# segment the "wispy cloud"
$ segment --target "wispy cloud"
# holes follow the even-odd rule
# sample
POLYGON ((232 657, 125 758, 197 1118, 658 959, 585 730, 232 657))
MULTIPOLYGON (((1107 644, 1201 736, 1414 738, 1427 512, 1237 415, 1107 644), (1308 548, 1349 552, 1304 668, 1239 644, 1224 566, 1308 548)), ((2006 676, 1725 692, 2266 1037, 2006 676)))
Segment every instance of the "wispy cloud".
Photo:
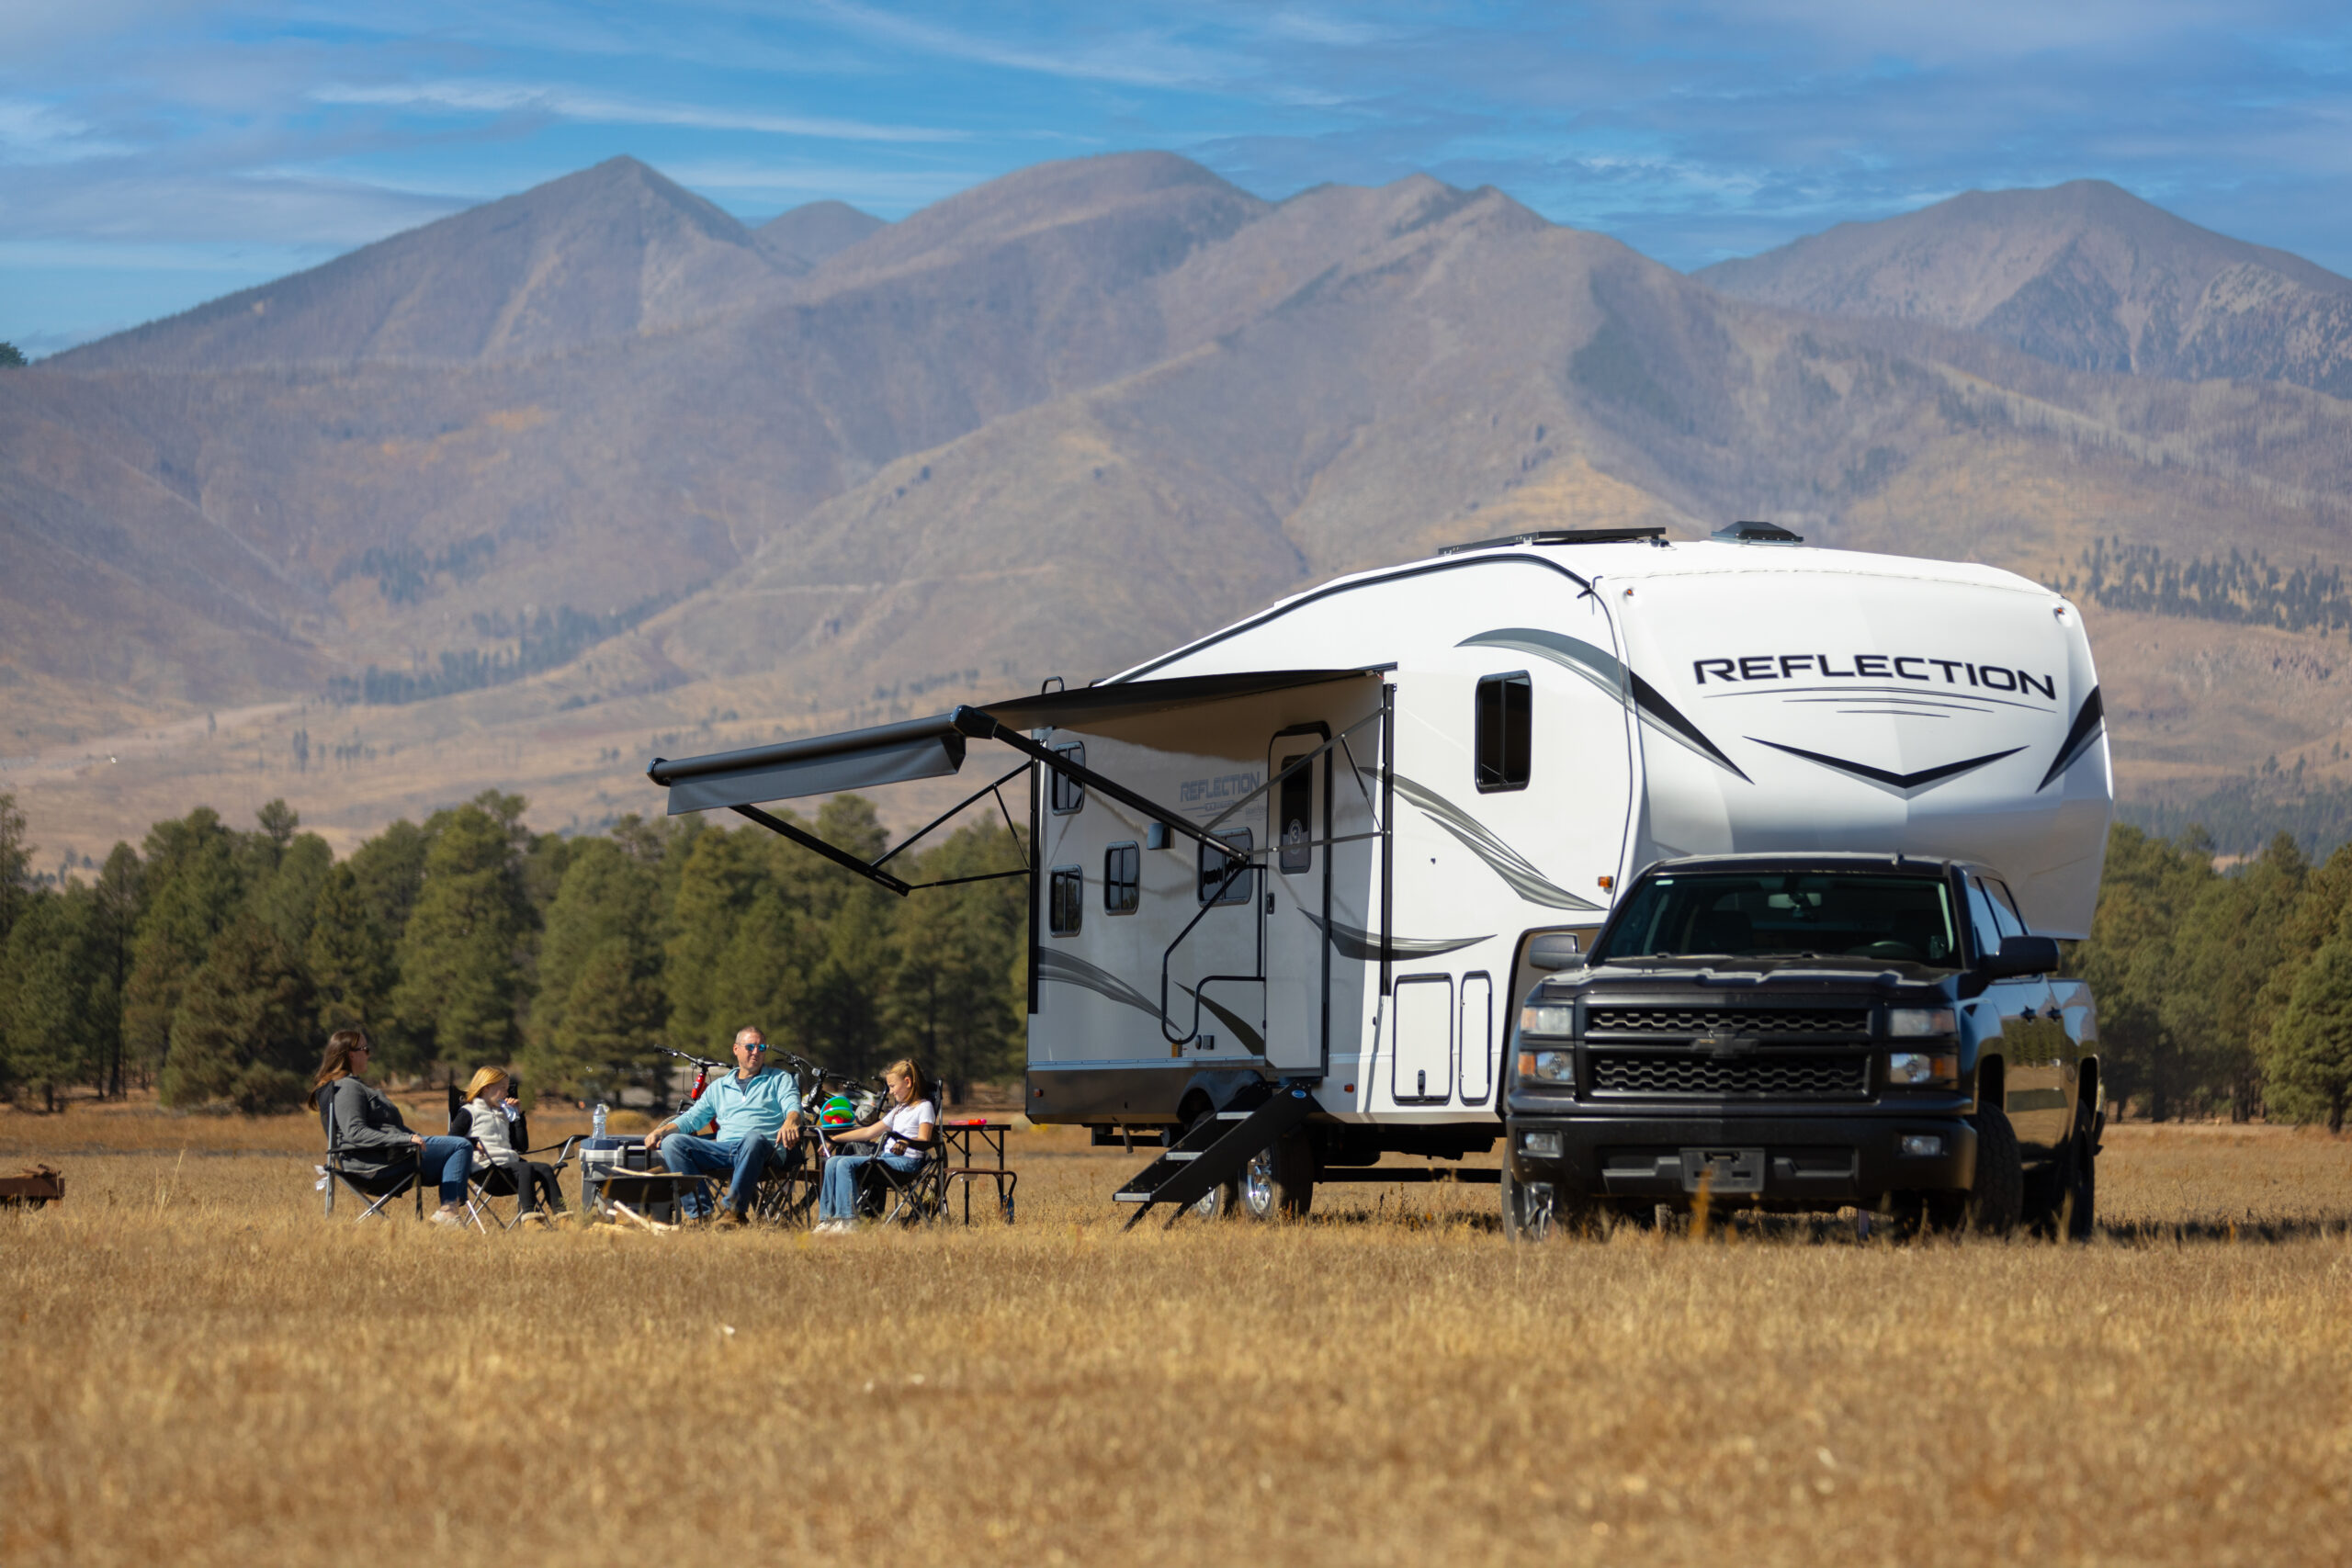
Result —
POLYGON ((596 124, 675 127, 875 142, 941 142, 966 140, 966 133, 957 130, 885 124, 639 98, 555 85, 447 79, 428 82, 364 85, 339 83, 313 88, 307 96, 321 104, 390 107, 476 114, 541 114, 596 124))

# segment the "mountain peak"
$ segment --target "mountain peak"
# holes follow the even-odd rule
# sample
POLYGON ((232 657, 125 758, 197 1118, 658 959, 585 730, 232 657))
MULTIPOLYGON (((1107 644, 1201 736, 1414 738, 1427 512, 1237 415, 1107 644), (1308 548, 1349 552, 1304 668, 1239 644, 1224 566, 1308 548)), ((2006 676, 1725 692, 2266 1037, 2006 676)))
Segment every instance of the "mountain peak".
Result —
POLYGON ((526 357, 680 322, 719 310, 781 283, 783 275, 737 219, 636 159, 623 155, 376 243, 323 265, 55 356, 60 367, 75 369, 220 369, 245 366, 382 359, 451 361, 526 357))
POLYGON ((2352 396, 2352 282, 2290 254, 2238 241, 2199 227, 2106 180, 2081 179, 2045 188, 1968 192, 1918 210, 1874 222, 1849 222, 1758 256, 1717 264, 1693 275, 1720 292, 1819 314, 1908 318, 1993 336, 2068 368, 2155 375, 2178 379, 2229 378, 2288 381, 2352 396))

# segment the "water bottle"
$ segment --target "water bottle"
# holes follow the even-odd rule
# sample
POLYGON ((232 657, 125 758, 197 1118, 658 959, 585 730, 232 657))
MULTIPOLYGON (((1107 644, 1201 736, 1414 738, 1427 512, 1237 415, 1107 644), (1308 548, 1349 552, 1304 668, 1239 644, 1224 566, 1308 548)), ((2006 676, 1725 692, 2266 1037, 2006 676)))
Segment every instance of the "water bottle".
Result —
POLYGON ((607 1119, 607 1105, 600 1101, 594 1106, 593 1113, 593 1135, 599 1140, 605 1137, 607 1119))

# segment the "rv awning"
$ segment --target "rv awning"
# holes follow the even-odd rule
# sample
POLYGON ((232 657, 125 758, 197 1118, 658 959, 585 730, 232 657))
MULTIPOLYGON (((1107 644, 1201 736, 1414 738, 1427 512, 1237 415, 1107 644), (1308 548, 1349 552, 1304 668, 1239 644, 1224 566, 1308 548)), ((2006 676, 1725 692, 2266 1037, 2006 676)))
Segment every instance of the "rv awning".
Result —
POLYGON ((967 741, 946 714, 922 719, 684 760, 654 759, 647 776, 669 789, 669 815, 855 790, 951 774, 961 769, 967 741))
POLYGON ((1072 727, 1328 682, 1368 678, 1380 672, 1370 669, 1259 671, 1138 681, 1046 693, 985 705, 985 711, 1008 728, 1072 727))
POLYGON ((1321 683, 1373 677, 1377 671, 1354 669, 1248 672, 1124 682, 1035 694, 886 726, 683 760, 654 759, 647 776, 669 789, 669 815, 773 802, 954 774, 965 760, 967 735, 985 734, 994 727, 975 720, 983 714, 1008 730, 1078 726, 1321 683))

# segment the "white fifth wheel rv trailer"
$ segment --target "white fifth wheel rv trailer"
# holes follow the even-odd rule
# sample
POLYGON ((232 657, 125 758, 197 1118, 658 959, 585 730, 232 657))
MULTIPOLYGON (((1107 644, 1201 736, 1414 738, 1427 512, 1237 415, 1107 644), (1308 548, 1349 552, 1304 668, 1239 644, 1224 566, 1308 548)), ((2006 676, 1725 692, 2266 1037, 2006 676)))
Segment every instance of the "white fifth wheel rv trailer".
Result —
MULTIPOLYGON (((1106 680, 874 729, 650 766, 675 812, 728 807, 904 892, 907 886, 759 809, 761 803, 955 773, 969 738, 1005 741, 1025 760, 971 800, 1027 774, 1032 856, 1027 1113, 1120 1136, 1165 1128, 1174 1148, 1119 1196, 1139 1203, 1305 1207, 1314 1181, 1369 1178, 1383 1151, 1456 1156, 1489 1149, 1503 1132, 1513 1026, 1528 989, 1590 942, 1644 868, 1686 857, 1852 852, 1993 869, 2026 928, 2045 937, 2086 935, 2097 896, 2111 793, 2097 681, 2078 612, 2050 589, 1989 567, 1804 547, 1781 529, 1745 525, 1694 544, 1636 530, 1528 535, 1334 581, 1106 680)), ((1935 956, 1961 963, 1956 937, 1935 956)))

